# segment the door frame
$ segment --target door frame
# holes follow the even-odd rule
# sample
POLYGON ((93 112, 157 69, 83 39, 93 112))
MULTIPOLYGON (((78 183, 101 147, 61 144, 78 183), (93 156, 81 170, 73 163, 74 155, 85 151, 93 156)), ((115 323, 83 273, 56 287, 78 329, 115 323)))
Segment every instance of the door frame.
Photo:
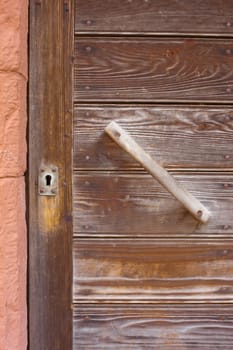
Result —
POLYGON ((28 160, 28 221, 29 243, 29 288, 28 292, 29 306, 29 350, 72 350, 72 207, 72 129, 73 107, 72 96, 73 62, 74 12, 74 0, 30 0, 29 39, 29 111, 28 144, 29 153, 28 160), (39 192, 38 176, 43 166, 54 166, 58 168, 58 193, 51 196, 46 196, 39 192))

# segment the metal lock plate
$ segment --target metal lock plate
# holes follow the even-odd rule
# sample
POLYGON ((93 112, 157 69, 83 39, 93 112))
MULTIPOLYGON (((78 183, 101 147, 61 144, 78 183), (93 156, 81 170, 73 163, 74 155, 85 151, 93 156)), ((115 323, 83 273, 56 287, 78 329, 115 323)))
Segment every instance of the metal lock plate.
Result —
POLYGON ((58 168, 55 166, 50 165, 52 166, 42 166, 39 170, 39 177, 38 182, 39 186, 38 187, 39 195, 48 196, 56 196, 58 193, 58 168))

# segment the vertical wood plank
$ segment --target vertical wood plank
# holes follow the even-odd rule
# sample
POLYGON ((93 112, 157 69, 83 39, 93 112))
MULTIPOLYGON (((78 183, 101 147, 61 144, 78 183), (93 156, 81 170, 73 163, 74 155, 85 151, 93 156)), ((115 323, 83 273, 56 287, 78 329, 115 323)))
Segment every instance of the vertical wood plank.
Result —
POLYGON ((68 350, 72 348, 72 313, 71 309, 72 273, 72 190, 71 186, 72 146, 72 62, 73 40, 73 0, 42 1, 38 0, 30 0, 30 70, 29 99, 29 193, 28 206, 29 228, 29 345, 31 350, 68 350), (59 169, 59 195, 52 197, 38 196, 38 168, 44 163, 56 165, 59 169))

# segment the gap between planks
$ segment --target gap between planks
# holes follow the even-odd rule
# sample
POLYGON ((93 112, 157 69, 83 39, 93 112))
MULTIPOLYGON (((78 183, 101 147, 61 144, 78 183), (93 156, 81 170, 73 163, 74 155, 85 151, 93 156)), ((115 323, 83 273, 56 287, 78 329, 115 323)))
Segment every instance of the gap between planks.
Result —
MULTIPOLYGON (((117 236, 118 240, 121 240, 123 244, 123 242, 127 242, 132 241, 136 243, 139 243, 143 241, 145 243, 149 244, 170 243, 174 244, 175 242, 180 243, 188 244, 192 243, 190 241, 198 245, 199 240, 196 239, 196 237, 178 236, 173 237, 171 243, 171 237, 167 235, 155 237, 151 236, 146 236, 134 237, 125 235, 123 236, 117 236)), ((87 239, 85 234, 84 233, 82 237, 77 236, 73 236, 73 243, 78 243, 79 241, 84 242, 88 240, 89 241, 101 243, 101 238, 103 243, 107 238, 112 239, 112 241, 114 241, 116 237, 112 237, 105 235, 98 235, 101 237, 89 237, 87 239)), ((205 244, 205 240, 208 244, 208 242, 212 245, 218 244, 219 243, 224 244, 226 239, 227 238, 228 243, 232 243, 233 245, 233 238, 228 236, 228 237, 224 238, 224 242, 222 239, 223 234, 217 237, 213 235, 212 234, 213 238, 210 242, 208 237, 204 236, 202 240, 201 241, 202 244, 205 244)))
POLYGON ((165 234, 160 236, 160 235, 156 236, 147 234, 139 236, 125 235, 118 235, 113 233, 107 234, 100 234, 93 232, 89 232, 87 235, 83 232, 75 232, 74 230, 73 237, 73 243, 86 240, 91 241, 104 239, 105 241, 110 240, 135 241, 139 241, 137 242, 148 240, 153 240, 157 242, 162 241, 167 241, 172 242, 176 241, 180 243, 181 242, 189 243, 190 241, 194 241, 198 242, 201 240, 202 243, 206 241, 212 243, 223 243, 227 241, 229 243, 233 243, 232 238, 227 235, 220 234, 217 238, 214 234, 206 236, 205 237, 203 233, 191 235, 188 237, 184 235, 177 235, 174 237, 171 235, 165 234), (217 242, 214 241, 217 240, 217 242))
MULTIPOLYGON (((227 176, 231 175, 232 172, 233 174, 233 168, 199 168, 190 168, 180 167, 182 168, 165 167, 167 171, 171 172, 173 174, 179 175, 184 173, 188 173, 190 175, 202 175, 207 175, 205 176, 212 175, 212 174, 222 176, 227 175, 227 176)), ((120 168, 122 169, 114 168, 111 169, 107 168, 102 168, 104 169, 98 168, 73 168, 73 175, 74 173, 78 175, 79 175, 79 173, 83 175, 83 173, 96 173, 97 175, 103 173, 110 173, 108 174, 115 173, 125 175, 135 174, 149 176, 148 172, 144 171, 143 169, 137 168, 120 168)))
POLYGON ((197 109, 206 108, 206 109, 213 108, 221 110, 224 108, 232 109, 233 111, 233 104, 228 101, 226 105, 220 103, 214 104, 209 104, 209 102, 206 102, 202 104, 189 101, 188 105, 187 107, 186 103, 183 104, 176 101, 173 103, 168 103, 170 104, 165 103, 153 102, 151 103, 147 102, 137 103, 137 101, 132 103, 130 101, 128 102, 122 101, 117 100, 116 102, 106 101, 98 101, 94 104, 95 103, 91 103, 91 108, 89 101, 81 101, 75 102, 74 100, 73 106, 75 110, 83 108, 83 109, 88 108, 86 109, 97 108, 106 108, 104 107, 119 108, 123 107, 126 108, 143 108, 141 107, 150 108, 159 108, 159 107, 163 108, 167 106, 168 105, 169 109, 171 106, 175 108, 186 108, 190 109, 195 108, 197 109))
MULTIPOLYGON (((182 300, 182 304, 180 301, 176 301, 175 299, 167 299, 167 302, 163 302, 155 300, 156 301, 148 300, 150 301, 139 299, 134 299, 134 301, 127 304, 124 305, 126 305, 134 307, 134 305, 148 305, 146 306, 152 305, 150 306, 157 305, 155 306, 164 305, 179 305, 181 304, 186 305, 190 305, 191 302, 193 306, 194 305, 201 305, 212 306, 222 304, 220 305, 225 305, 231 307, 233 306, 233 300, 229 301, 230 300, 226 301, 219 299, 215 300, 203 299, 199 301, 199 300, 194 301, 190 299, 191 300, 182 300)), ((105 303, 103 299, 99 299, 91 300, 87 303, 87 300, 85 299, 80 298, 79 301, 75 301, 73 304, 73 308, 76 305, 86 305, 88 304, 90 306, 101 307, 105 306, 105 303)), ((118 299, 112 299, 111 302, 111 306, 116 305, 122 305, 122 300, 118 299)), ((109 304, 109 300, 107 303, 109 304)))
POLYGON ((197 100, 193 101, 189 100, 165 100, 167 99, 153 101, 155 100, 135 100, 129 99, 119 100, 87 100, 89 99, 83 100, 79 100, 75 99, 74 102, 74 106, 75 108, 78 104, 82 107, 84 105, 100 105, 104 107, 104 106, 115 105, 119 105, 123 106, 126 105, 130 107, 139 105, 142 106, 142 105, 146 106, 150 105, 152 107, 157 107, 166 105, 167 106, 171 105, 173 106, 175 105, 191 107, 205 107, 203 106, 209 107, 214 106, 212 107, 221 106, 220 108, 223 108, 224 106, 233 108, 232 107, 232 101, 226 100, 209 100, 211 101, 197 100))
MULTIPOLYGON (((191 302, 187 305, 183 305, 183 301, 182 303, 173 303, 169 304, 165 303, 160 303, 160 307, 169 308, 173 306, 180 309, 187 309, 187 306, 192 307, 196 304, 192 302, 191 302)), ((131 309, 130 305, 127 303, 122 302, 119 306, 123 308, 129 308, 131 309)), ((144 309, 145 305, 144 304, 140 305, 141 304, 136 304, 135 306, 134 304, 135 310, 136 310, 141 308, 142 306, 145 311, 147 309, 144 309)), ((100 305, 107 309, 110 308, 111 308, 112 304, 110 303, 106 303, 102 305, 100 305)), ((207 304, 203 302, 204 303, 200 303, 199 306, 205 308, 203 309, 208 309, 208 305, 207 304)), ((89 305, 89 301, 88 303, 82 305, 85 306, 86 304, 86 307, 92 309, 92 306, 89 305)), ((97 305, 93 305, 94 307, 98 308, 101 306, 97 305)), ((222 305, 222 304, 219 304, 220 308, 222 305)), ((210 306, 215 307, 217 306, 210 305, 210 306)), ((74 307, 76 303, 73 303, 74 307)), ((148 303, 148 308, 150 307, 148 303)), ((228 304, 229 303, 225 303, 223 304, 228 304)), ((230 305, 231 307, 231 304, 230 305)))
POLYGON ((142 38, 144 39, 148 37, 149 38, 174 39, 174 38, 179 39, 187 38, 214 39, 212 38, 219 40, 229 39, 233 38, 233 33, 224 34, 220 33, 196 33, 188 32, 190 33, 174 32, 161 32, 157 33, 153 32, 130 32, 132 31, 126 32, 122 32, 94 31, 75 31, 75 37, 79 37, 86 38, 93 37, 120 38, 118 37, 142 38))

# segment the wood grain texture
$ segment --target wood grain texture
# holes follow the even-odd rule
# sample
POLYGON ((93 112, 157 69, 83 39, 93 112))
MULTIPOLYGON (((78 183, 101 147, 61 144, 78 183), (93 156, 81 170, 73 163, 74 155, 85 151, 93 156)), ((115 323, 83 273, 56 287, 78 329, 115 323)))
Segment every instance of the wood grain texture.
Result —
POLYGON ((204 238, 219 236, 232 236, 233 226, 232 212, 233 208, 233 183, 231 175, 215 175, 196 173, 184 174, 172 173, 175 179, 203 203, 212 215, 207 224, 199 224, 181 204, 175 199, 155 180, 151 176, 141 172, 99 172, 83 173, 74 174, 74 234, 92 236, 129 236, 133 237, 142 236, 182 236, 189 237, 195 235, 204 238))
POLYGON ((231 0, 217 1, 219 0, 208 0, 204 1, 196 0, 191 1, 181 0, 177 1, 169 0, 166 1, 162 0, 106 0, 76 0, 76 15, 75 28, 77 33, 112 33, 122 35, 126 33, 149 34, 159 35, 164 34, 175 35, 179 34, 186 35, 205 35, 233 35, 233 10, 231 0))
POLYGON ((120 305, 114 308, 113 305, 93 307, 86 305, 82 306, 76 305, 74 311, 74 343, 75 349, 85 350, 88 349, 110 349, 131 350, 154 349, 169 350, 173 349, 178 350, 219 350, 221 349, 232 350, 233 336, 233 306, 216 304, 218 305, 185 305, 181 306, 175 305, 161 305, 157 306, 149 305, 130 305, 132 306, 120 305))
POLYGON ((233 298, 233 241, 211 240, 171 240, 148 239, 140 240, 135 238, 127 240, 114 239, 104 239, 80 240, 74 242, 73 248, 74 256, 74 302, 87 302, 91 303, 102 302, 111 302, 123 301, 129 303, 140 301, 145 303, 154 302, 215 302, 232 302, 233 298))
POLYGON ((135 101, 170 102, 174 101, 187 102, 232 102, 233 96, 233 51, 231 42, 226 40, 184 39, 175 39, 171 40, 147 38, 75 38, 75 85, 74 97, 76 101, 135 101))
POLYGON ((29 114, 29 157, 28 192, 29 258, 29 345, 31 350, 70 350, 72 346, 72 313, 71 309, 72 273, 72 195, 71 190, 72 182, 71 178, 72 174, 71 164, 72 160, 72 65, 71 58, 73 47, 73 16, 74 12, 72 0, 43 1, 31 0, 30 5, 30 59, 29 114), (59 194, 52 197, 38 196, 38 174, 41 164, 53 164, 59 168, 59 194))
POLYGON ((167 168, 233 168, 233 158, 232 154, 233 142, 233 110, 229 108, 216 108, 169 106, 103 106, 98 105, 91 107, 76 107, 74 115, 74 169, 99 169, 114 170, 139 168, 138 164, 124 152, 104 133, 104 129, 111 120, 117 120, 153 158, 157 159, 161 164, 167 168))

